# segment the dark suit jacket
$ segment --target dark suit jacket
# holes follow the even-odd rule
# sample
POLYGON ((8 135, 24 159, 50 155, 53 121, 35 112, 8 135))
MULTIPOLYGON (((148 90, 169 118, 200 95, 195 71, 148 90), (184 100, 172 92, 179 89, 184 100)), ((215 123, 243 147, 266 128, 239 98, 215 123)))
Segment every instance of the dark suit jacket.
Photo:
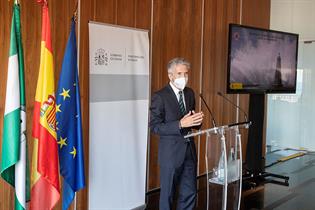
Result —
MULTIPOLYGON (((158 157, 159 155, 159 162, 161 166, 165 166, 176 167, 180 166, 183 162, 185 157, 186 147, 190 145, 192 146, 193 155, 197 161, 196 154, 195 145, 192 137, 189 144, 185 141, 184 137, 192 128, 180 129, 179 126, 179 120, 183 117, 180 112, 179 105, 177 98, 171 86, 169 84, 157 92, 152 96, 150 111, 150 127, 152 132, 160 136, 158 157)), ((186 87, 184 90, 185 103, 187 112, 190 111, 195 110, 195 102, 194 93, 192 89, 186 87)))

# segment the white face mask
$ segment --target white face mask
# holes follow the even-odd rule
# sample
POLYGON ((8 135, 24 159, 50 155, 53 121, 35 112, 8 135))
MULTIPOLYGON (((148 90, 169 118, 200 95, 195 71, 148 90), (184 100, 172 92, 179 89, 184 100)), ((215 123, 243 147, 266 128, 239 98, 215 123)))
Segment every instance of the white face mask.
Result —
POLYGON ((177 78, 174 80, 174 84, 178 89, 183 90, 185 87, 187 83, 188 79, 187 77, 179 77, 181 78, 177 78))

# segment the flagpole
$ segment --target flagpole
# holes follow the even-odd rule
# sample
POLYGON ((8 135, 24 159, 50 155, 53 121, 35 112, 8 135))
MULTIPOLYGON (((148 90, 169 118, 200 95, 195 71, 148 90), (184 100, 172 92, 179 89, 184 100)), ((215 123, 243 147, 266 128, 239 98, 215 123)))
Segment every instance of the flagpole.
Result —
MULTIPOLYGON (((78 30, 78 36, 77 34, 78 39, 77 46, 77 61, 78 77, 80 73, 79 63, 80 65, 80 55, 79 57, 80 53, 80 12, 81 4, 81 0, 77 0, 76 16, 77 16, 76 18, 78 30)), ((75 191, 74 200, 74 210, 77 210, 77 194, 75 191)))
POLYGON ((79 66, 80 62, 80 24, 81 26, 80 20, 81 0, 77 0, 77 22, 78 30, 78 34, 77 38, 78 36, 77 49, 77 61, 78 71, 78 75, 80 74, 80 70, 79 66))
POLYGON ((77 199, 76 201, 77 197, 76 195, 78 194, 75 192, 74 199, 74 210, 78 209, 77 208, 77 204, 76 206, 77 203, 77 199))

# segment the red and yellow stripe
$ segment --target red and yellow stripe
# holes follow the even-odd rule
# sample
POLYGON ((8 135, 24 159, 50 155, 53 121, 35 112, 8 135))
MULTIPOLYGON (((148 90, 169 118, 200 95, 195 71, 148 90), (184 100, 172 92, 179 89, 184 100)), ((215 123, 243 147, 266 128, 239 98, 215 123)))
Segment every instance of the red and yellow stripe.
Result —
POLYGON ((35 210, 49 210, 53 208, 59 200, 60 196, 59 171, 58 160, 58 151, 56 135, 56 108, 55 99, 53 59, 51 42, 50 23, 48 10, 48 6, 45 2, 43 5, 42 30, 41 53, 39 74, 35 98, 32 135, 34 139, 34 143, 32 163, 31 190, 31 198, 30 209, 35 210))

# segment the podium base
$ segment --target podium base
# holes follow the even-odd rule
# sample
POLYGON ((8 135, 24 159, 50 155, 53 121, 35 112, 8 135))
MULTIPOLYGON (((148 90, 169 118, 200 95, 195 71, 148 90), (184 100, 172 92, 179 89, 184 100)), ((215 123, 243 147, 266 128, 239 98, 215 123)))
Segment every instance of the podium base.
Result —
MULTIPOLYGON (((228 162, 227 166, 228 170, 227 177, 227 184, 233 183, 234 182, 240 180, 240 162, 241 162, 238 158, 237 160, 233 160, 228 162)), ((225 184, 224 179, 224 170, 222 169, 218 169, 214 174, 218 173, 208 180, 209 182, 210 183, 218 184, 219 185, 223 185, 225 184)))
MULTIPOLYGON (((225 184, 223 179, 221 178, 216 177, 212 178, 208 180, 210 184, 211 183, 220 185, 224 185, 225 184)), ((237 181, 240 180, 239 177, 234 177, 230 179, 227 181, 227 184, 229 184, 237 181)))

